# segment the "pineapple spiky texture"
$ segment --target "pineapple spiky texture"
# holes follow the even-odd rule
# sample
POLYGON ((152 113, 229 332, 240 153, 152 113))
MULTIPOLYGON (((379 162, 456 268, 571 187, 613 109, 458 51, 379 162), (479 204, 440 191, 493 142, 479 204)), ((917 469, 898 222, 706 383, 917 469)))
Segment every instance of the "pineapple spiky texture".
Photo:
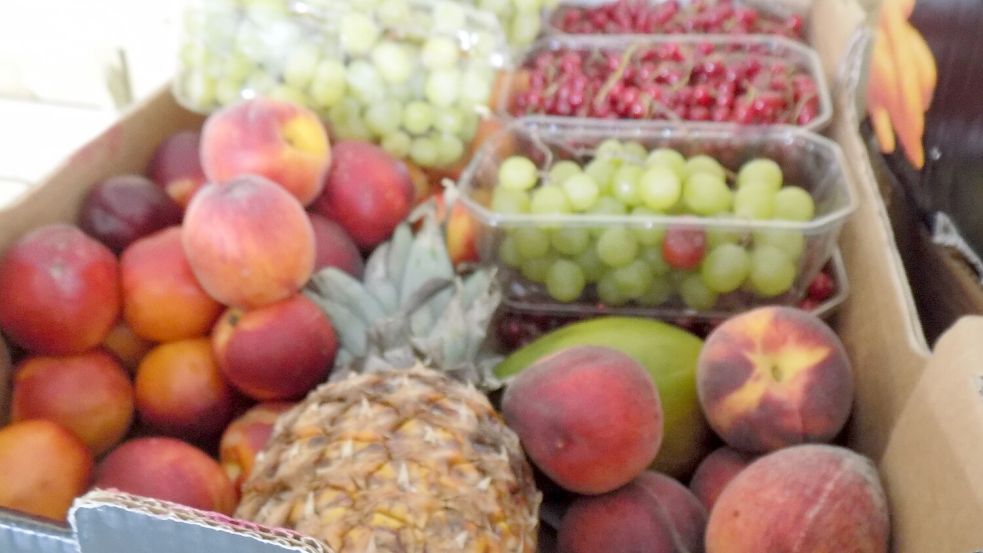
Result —
POLYGON ((271 438, 245 483, 237 516, 268 525, 292 528, 322 540, 339 553, 399 552, 440 553, 533 553, 537 546, 539 508, 542 500, 516 434, 507 427, 484 393, 499 386, 491 371, 499 359, 482 349, 490 320, 502 298, 492 269, 482 268, 463 278, 454 274, 432 204, 423 206, 420 230, 413 236, 409 221, 399 226, 392 239, 375 250, 367 263, 364 283, 332 268, 321 271, 306 292, 329 315, 339 338, 339 350, 331 378, 278 420, 271 438))

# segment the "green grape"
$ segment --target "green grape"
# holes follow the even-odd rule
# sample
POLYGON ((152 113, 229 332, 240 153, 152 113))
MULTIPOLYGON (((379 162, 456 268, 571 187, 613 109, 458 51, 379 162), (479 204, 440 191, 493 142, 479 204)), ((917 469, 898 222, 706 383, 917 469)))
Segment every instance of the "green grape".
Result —
POLYGON ((696 155, 686 160, 684 169, 687 179, 695 174, 704 173, 708 173, 712 175, 719 176, 721 180, 726 180, 726 172, 722 166, 712 157, 705 155, 696 155))
POLYGON ((639 252, 639 257, 645 261, 654 275, 661 276, 669 274, 671 270, 670 265, 664 260, 661 245, 659 246, 644 248, 639 252))
POLYGON ((747 278, 750 271, 750 256, 744 248, 735 244, 723 244, 710 251, 705 258, 701 266, 701 275, 706 286, 711 290, 718 293, 728 293, 738 289, 747 278))
POLYGON ((369 17, 361 13, 348 13, 341 17, 339 28, 339 38, 342 47, 348 54, 359 55, 368 53, 378 39, 381 31, 377 24, 369 17))
POLYGON ((622 295, 629 299, 635 299, 641 297, 649 288, 654 277, 647 263, 641 259, 636 259, 628 265, 615 269, 611 272, 612 276, 622 295))
POLYGON ((540 228, 531 227, 519 227, 512 230, 511 235, 515 241, 517 250, 521 257, 525 260, 546 256, 550 249, 550 236, 548 232, 540 228))
POLYGON ((591 244, 590 235, 587 229, 583 227, 575 227, 571 226, 558 229, 552 231, 551 236, 551 241, 553 248, 563 255, 572 256, 576 256, 582 253, 591 244))
POLYGON ((383 100, 386 95, 386 89, 383 81, 375 66, 368 62, 361 60, 357 60, 349 63, 346 76, 348 88, 354 98, 365 104, 371 104, 383 100))
POLYGON ((556 187, 542 187, 537 189, 532 193, 531 206, 531 212, 535 214, 564 214, 570 212, 570 205, 566 195, 562 190, 556 187))
MULTIPOLYGON (((581 167, 576 163, 569 160, 562 160, 553 164, 549 171, 548 176, 547 184, 552 185, 562 185, 565 181, 568 178, 581 173, 581 167)), ((593 183, 595 187, 596 189, 596 183, 593 183)))
POLYGON ((515 239, 510 235, 506 235, 498 247, 498 258, 507 266, 514 268, 520 267, 522 261, 522 257, 519 253, 515 239))
POLYGON ((463 8, 454 1, 446 0, 441 0, 434 3, 433 12, 433 30, 442 31, 459 32, 467 28, 467 15, 463 8))
POLYGON ((495 14, 502 17, 510 14, 512 9, 510 4, 510 0, 479 0, 478 5, 481 9, 495 14))
POLYGON ((799 259, 804 251, 805 243, 805 239, 802 233, 794 230, 776 229, 769 229, 754 232, 754 242, 755 246, 766 245, 772 246, 782 251, 789 259, 794 261, 799 259))
POLYGON ((536 185, 539 176, 538 169, 534 163, 526 157, 519 155, 514 155, 505 159, 499 167, 498 174, 498 183, 501 187, 519 190, 528 190, 532 188, 536 185))
POLYGON ((603 262, 612 267, 622 267, 629 264, 636 258, 639 249, 638 244, 633 234, 623 226, 611 226, 604 230, 598 239, 596 245, 598 255, 603 262))
POLYGON ((628 207, 638 205, 641 201, 638 191, 638 183, 642 173, 642 168, 633 164, 624 164, 615 172, 612 183, 612 190, 613 194, 617 199, 628 207))
POLYGON ((644 163, 649 153, 643 145, 636 141, 628 141, 623 144, 623 156, 629 160, 640 164, 644 163))
POLYGON ((413 62, 406 50, 401 44, 391 41, 385 41, 378 44, 372 51, 372 61, 381 76, 387 83, 396 84, 405 82, 411 77, 413 70, 413 62))
POLYGON ((425 137, 419 137, 412 140, 410 151, 410 159, 419 166, 424 167, 431 167, 437 165, 439 153, 437 143, 433 138, 425 137))
POLYGON ((398 101, 389 99, 372 105, 366 110, 365 117, 365 121, 369 128, 376 136, 385 137, 398 131, 402 117, 402 107, 398 101))
POLYGON ((586 284, 585 276, 577 263, 566 259, 557 259, 550 266, 545 277, 546 290, 552 298, 561 302, 571 302, 579 298, 586 284))
POLYGON ((336 105, 347 95, 347 81, 346 68, 339 60, 327 59, 321 61, 316 67, 310 89, 311 97, 316 104, 322 108, 330 108, 336 105))
POLYGON ((594 283, 601 279, 609 268, 604 264, 598 256, 596 247, 589 243, 587 248, 573 259, 579 265, 585 276, 586 282, 594 283))
POLYGON ((435 119, 434 110, 431 104, 420 101, 413 101, 406 105, 403 112, 402 124, 405 130, 411 134, 418 135, 422 134, 429 130, 435 119))
POLYGON ((312 45, 302 45, 292 49, 289 53, 286 60, 283 71, 283 80, 287 85, 300 89, 306 88, 313 79, 317 67, 319 62, 320 54, 317 48, 312 45))
POLYGON ((540 7, 540 0, 511 0, 515 6, 517 11, 529 13, 533 13, 537 11, 540 7))
POLYGON ((598 187, 592 178, 588 174, 578 172, 564 180, 561 186, 572 208, 577 211, 584 211, 589 209, 595 205, 597 201, 599 193, 598 187))
POLYGON ((494 78, 488 66, 473 66, 464 72, 460 80, 460 98, 459 105, 464 108, 473 109, 477 106, 487 106, 490 100, 493 86, 494 78))
POLYGON ((275 99, 303 106, 308 104, 308 98, 304 93, 285 85, 276 85, 271 90, 266 93, 266 96, 275 99))
POLYGON ((595 159, 597 158, 622 159, 624 152, 624 146, 619 140, 611 138, 605 140, 598 145, 595 150, 595 159))
POLYGON ((491 209, 497 213, 508 214, 519 214, 528 213, 530 208, 530 198, 526 191, 514 189, 499 186, 494 189, 491 205, 491 209))
POLYGON ((746 185, 756 183, 761 186, 765 186, 770 189, 773 193, 778 191, 781 187, 783 182, 783 174, 779 165, 772 160, 764 158, 756 158, 745 163, 739 170, 736 179, 736 184, 739 189, 746 185))
POLYGON ((402 131, 397 130, 384 136, 381 143, 381 147, 394 157, 402 159, 409 155, 412 143, 412 139, 409 135, 402 131))
MULTIPOLYGON (((632 225, 632 231, 640 245, 647 246, 651 246, 662 243, 666 231, 665 227, 657 224, 645 224, 643 225, 632 225)), ((634 208, 631 212, 633 216, 644 217, 659 215, 659 213, 644 206, 639 206, 634 208)))
POLYGON ((621 306, 627 302, 628 298, 624 297, 614 278, 613 271, 610 271, 598 280, 596 288, 598 296, 602 303, 611 306, 621 306))
MULTIPOLYGON (((593 207, 587 213, 594 215, 617 216, 625 215, 627 211, 626 207, 616 199, 609 196, 602 196, 597 201, 593 207)), ((606 230, 607 226, 599 226, 590 229, 591 236, 600 237, 606 230)))
POLYGON ((687 208, 695 214, 707 216, 729 211, 731 207, 733 195, 723 178, 709 173, 699 172, 687 178, 683 192, 683 200, 687 208))
POLYGON ((709 250, 724 244, 741 244, 744 240, 744 232, 727 228, 708 226, 705 231, 706 248, 709 250))
POLYGON ((459 49, 454 40, 445 36, 432 36, 426 40, 422 49, 420 59, 423 66, 429 69, 436 69, 452 67, 457 63, 459 54, 459 49))
POLYGON ((641 174, 638 184, 638 194, 643 204, 654 210, 664 211, 669 209, 678 202, 682 193, 682 183, 672 169, 664 165, 652 165, 641 174))
POLYGON ((462 128, 458 135, 464 140, 470 142, 474 138, 481 120, 480 116, 476 113, 467 111, 462 114, 463 116, 462 128))
POLYGON ((637 302, 642 305, 648 307, 654 307, 659 306, 667 302, 672 296, 674 289, 672 284, 667 277, 657 276, 653 278, 649 287, 642 295, 637 298, 637 302))
POLYGON ((253 96, 266 96, 277 84, 271 75, 264 70, 258 69, 255 73, 251 74, 247 79, 244 85, 244 89, 252 92, 253 96))
POLYGON ((521 274, 528 280, 537 283, 544 283, 548 272, 555 259, 554 256, 545 256, 540 258, 526 259, 522 262, 521 269, 521 274))
POLYGON ((388 26, 396 26, 404 24, 411 17, 411 10, 409 4, 404 0, 383 0, 375 12, 378 17, 380 22, 388 26))
POLYGON ((699 274, 689 274, 683 278, 679 285, 679 294, 685 305, 693 309, 702 311, 712 309, 716 303, 718 294, 707 287, 699 274))
POLYGON ((797 186, 787 186, 782 188, 775 194, 774 203, 774 215, 775 219, 795 221, 803 222, 812 220, 815 213, 815 207, 813 199, 807 191, 797 186))
POLYGON ((749 281, 754 292, 763 297, 772 297, 780 295, 788 291, 795 281, 796 269, 795 265, 784 252, 774 246, 766 245, 759 245, 751 252, 751 268, 749 276, 749 281))
POLYGON ((242 98, 242 88, 236 81, 226 80, 222 79, 216 86, 215 93, 216 98, 221 105, 226 105, 234 103, 238 101, 242 98))
POLYGON ((436 113, 434 125, 436 129, 443 132, 456 135, 460 135, 464 126, 465 118, 458 109, 452 109, 446 108, 440 110, 436 113))
POLYGON ((605 158, 595 158, 584 167, 584 172, 592 177, 602 194, 609 190, 611 182, 617 167, 612 160, 605 158))
POLYGON ((253 61, 246 56, 241 54, 233 54, 225 63, 223 67, 223 77, 225 80, 240 83, 246 78, 255 67, 253 61))
POLYGON ((659 148, 651 151, 645 162, 646 167, 662 166, 673 171, 680 180, 684 179, 686 175, 686 158, 677 151, 669 148, 659 148))
POLYGON ((455 69, 452 68, 448 69, 440 69, 432 71, 427 78, 425 88, 425 94, 428 100, 436 106, 446 108, 452 105, 457 101, 460 88, 460 72, 455 69))
POLYGON ((453 164, 459 160, 464 154, 464 143, 458 138, 451 134, 444 133, 439 135, 436 139, 438 150, 437 166, 448 166, 453 164))
POLYGON ((535 41, 541 29, 541 19, 538 11, 528 11, 520 9, 513 17, 509 31, 509 38, 512 44, 521 45, 528 45, 535 41))
POLYGON ((734 194, 734 213, 739 217, 761 220, 769 219, 774 215, 775 201, 775 192, 767 182, 755 181, 741 186, 734 194))

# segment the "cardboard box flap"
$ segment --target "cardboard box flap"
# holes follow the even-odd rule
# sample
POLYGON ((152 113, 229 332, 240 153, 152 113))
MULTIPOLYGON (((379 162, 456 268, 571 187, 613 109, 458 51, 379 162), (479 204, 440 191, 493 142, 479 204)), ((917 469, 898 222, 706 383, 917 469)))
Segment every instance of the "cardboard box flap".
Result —
POLYGON ((239 553, 333 553, 317 540, 283 529, 272 529, 232 518, 216 513, 197 510, 173 503, 155 500, 107 490, 95 490, 77 499, 69 513, 69 520, 75 531, 79 553, 144 553, 211 552, 223 551, 239 553))
POLYGON ((16 512, 0 508, 0 552, 7 553, 77 553, 77 549, 73 534, 68 527, 32 517, 16 512))
POLYGON ((983 317, 967 317, 960 320, 942 336, 894 427, 880 464, 891 502, 896 553, 953 552, 983 551, 983 472, 980 468, 983 457, 983 349, 980 345, 983 334, 983 317))

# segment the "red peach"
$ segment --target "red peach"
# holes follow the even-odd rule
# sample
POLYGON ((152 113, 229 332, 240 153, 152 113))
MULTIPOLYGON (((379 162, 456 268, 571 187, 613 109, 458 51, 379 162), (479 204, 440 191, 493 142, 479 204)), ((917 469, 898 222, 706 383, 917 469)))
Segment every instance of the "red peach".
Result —
POLYGON ((173 134, 164 139, 157 147, 146 169, 146 174, 174 200, 182 208, 186 207, 195 193, 206 183, 206 178, 200 162, 200 132, 193 130, 185 130, 173 134))
POLYGON ((753 462, 737 475, 723 491, 710 514, 705 539, 706 553, 758 553, 766 551, 793 551, 797 553, 888 553, 890 534, 887 501, 875 467, 870 460, 845 448, 826 445, 807 444, 793 446, 768 454, 753 462))
POLYGON ((372 143, 354 140, 337 142, 333 150, 334 159, 328 173, 323 191, 312 206, 312 210, 339 223, 362 250, 369 250, 388 239, 397 225, 408 215, 413 204, 415 192, 406 165, 372 143))
POLYGON ((201 160, 206 174, 211 182, 225 183, 247 174, 262 176, 280 185, 304 205, 310 204, 322 190, 325 175, 331 163, 332 154, 327 133, 321 121, 314 112, 300 105, 269 98, 256 98, 231 105, 211 115, 204 124, 201 140, 201 160))
POLYGON ((690 484, 690 488, 694 494, 709 511, 725 487, 738 473, 758 457, 755 455, 738 451, 727 446, 723 446, 715 450, 702 460, 693 475, 690 484))
POLYGON ((221 465, 238 490, 250 475, 256 455, 266 446, 276 421, 281 414, 293 407, 294 403, 284 402, 269 402, 256 405, 231 423, 222 434, 219 448, 221 465))
POLYGON ((699 400, 709 423, 728 445, 743 451, 764 452, 799 443, 830 441, 842 429, 850 413, 853 396, 853 380, 850 362, 838 337, 821 319, 807 312, 790 307, 770 306, 753 310, 728 319, 709 334, 698 360, 697 387, 699 400))
POLYGON ((0 327, 11 341, 34 353, 58 355, 84 352, 100 344, 118 318, 120 307, 120 288, 116 257, 106 247, 73 226, 62 224, 42 226, 20 238, 0 258, 0 327))
POLYGON ((135 381, 136 404, 141 420, 149 426, 163 433, 192 440, 214 438, 221 432, 232 417, 234 405, 234 394, 215 362, 212 354, 210 341, 205 337, 172 342, 158 346, 145 356, 139 366, 135 381))
POLYGON ((94 462, 91 452, 75 435, 55 422, 40 419, 13 423, 0 430, 0 506, 56 520, 64 520, 73 499, 85 491, 90 481, 94 462))
POLYGON ((26 358, 18 366, 14 375, 11 414, 12 420, 45 419, 58 423, 75 434, 98 456, 122 440, 133 421, 134 407, 133 387, 124 368, 105 351, 95 350, 86 353, 59 357, 34 356, 26 358))
POLYGON ((165 342, 206 335, 222 311, 224 307, 207 294, 193 274, 182 245, 181 227, 171 227, 136 242, 124 251, 120 261, 123 296, 124 319, 138 336, 157 342, 165 342))
POLYGON ((316 250, 315 265, 315 272, 327 267, 333 267, 348 273, 357 279, 361 279, 364 271, 364 261, 358 248, 342 227, 333 221, 314 213, 310 213, 309 217, 314 233, 316 250))
POLYGON ((111 354, 131 373, 135 373, 140 361, 154 347, 154 343, 137 336, 125 321, 119 321, 110 331, 102 343, 102 347, 111 354))
POLYGON ((337 341, 329 319, 309 298, 300 294, 266 307, 245 312, 234 308, 227 311, 215 326, 212 340, 215 356, 225 376, 232 385, 245 394, 260 401, 295 399, 302 396, 328 376, 337 348, 337 341))
POLYGON ((182 210, 168 195, 147 178, 139 175, 122 175, 109 178, 92 187, 83 202, 79 217, 81 228, 115 252, 119 252, 136 240, 171 225, 181 224, 182 210))
POLYGON ((310 221, 302 206, 282 188, 262 177, 244 176, 223 185, 210 184, 203 188, 188 207, 182 229, 182 243, 192 272, 209 295, 225 305, 249 308, 267 305, 291 296, 305 284, 313 272, 315 259, 315 240, 310 221))
POLYGON ((198 448, 179 440, 170 438, 150 437, 130 440, 119 446, 103 459, 97 467, 94 488, 114 489, 124 492, 172 502, 203 510, 209 510, 231 515, 236 506, 237 496, 235 489, 218 463, 198 448))
POLYGON ((465 263, 475 263, 479 261, 477 245, 477 237, 481 227, 477 221, 470 213, 463 203, 455 203, 452 207, 446 223, 445 235, 447 248, 452 262, 455 266, 465 263))

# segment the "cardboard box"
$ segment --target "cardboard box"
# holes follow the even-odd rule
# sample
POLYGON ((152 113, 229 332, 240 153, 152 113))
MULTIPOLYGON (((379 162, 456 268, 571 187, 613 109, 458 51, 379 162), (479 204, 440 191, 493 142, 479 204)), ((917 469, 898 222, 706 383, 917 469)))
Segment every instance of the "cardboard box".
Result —
MULTIPOLYGON (((865 12, 852 0, 815 1, 810 19, 814 41, 836 90, 836 118, 827 133, 843 147, 857 183, 861 206, 844 229, 840 243, 851 281, 852 295, 837 314, 836 327, 852 358, 856 374, 856 403, 847 433, 849 445, 877 461, 890 499, 894 553, 966 553, 983 548, 983 474, 975 468, 983 443, 983 343, 983 317, 963 318, 941 338, 932 354, 927 347, 889 221, 858 127, 855 88, 863 81, 865 12)), ((0 515, 0 552, 77 551, 88 553, 187 551, 251 552, 324 550, 315 540, 169 504, 123 495, 95 491, 76 502, 67 528, 44 525, 10 512, 0 515)), ((137 107, 58 167, 34 192, 0 213, 0 251, 24 232, 46 223, 73 220, 86 187, 110 175, 142 170, 157 143, 175 130, 198 127, 203 119, 180 108, 168 92, 162 91, 137 107)), ((0 346, 0 414, 8 412, 10 363, 0 346)))

